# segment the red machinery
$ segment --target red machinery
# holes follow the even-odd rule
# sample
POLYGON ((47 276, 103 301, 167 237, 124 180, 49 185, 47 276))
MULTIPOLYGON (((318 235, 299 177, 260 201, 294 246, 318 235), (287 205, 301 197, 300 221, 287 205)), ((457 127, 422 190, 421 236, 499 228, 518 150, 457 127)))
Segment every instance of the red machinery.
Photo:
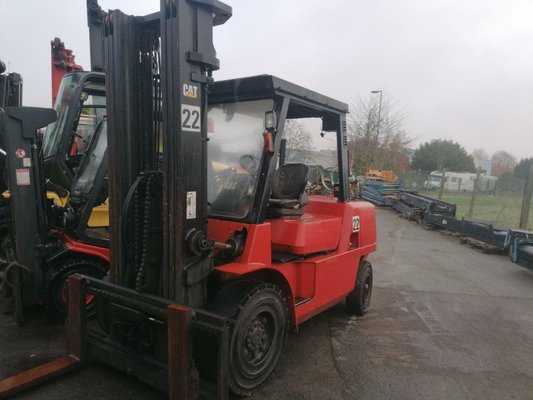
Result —
POLYGON ((63 41, 56 37, 51 42, 51 58, 52 72, 51 76, 52 80, 52 105, 55 106, 57 94, 64 75, 70 72, 83 71, 83 67, 75 63, 75 56, 72 50, 66 49, 63 41))
POLYGON ((109 263, 108 248, 108 240, 101 235, 107 233, 107 214, 104 222, 95 227, 94 219, 89 222, 92 208, 102 203, 102 185, 107 169, 105 153, 107 139, 101 123, 105 115, 105 83, 103 73, 85 72, 75 63, 71 50, 65 49, 63 42, 57 38, 52 41, 52 89, 56 113, 6 106, 2 114, 4 124, 0 130, 0 142, 6 153, 2 161, 8 165, 3 176, 9 176, 9 197, 2 200, 0 219, 1 258, 0 263, 0 281, 7 283, 1 285, 11 299, 16 320, 22 322, 22 306, 30 307, 43 302, 53 316, 62 319, 65 314, 65 285, 67 276, 76 272, 102 278, 107 272, 109 263), (95 180, 99 186, 98 203, 92 202, 89 208, 86 203, 92 198, 90 188, 95 180), (43 139, 34 129, 48 125, 43 139), (14 281, 25 282, 22 288, 11 290, 14 281), (95 139, 101 136, 104 147, 98 146, 95 139))
POLYGON ((89 354, 168 393, 171 399, 197 399, 200 381, 216 381, 217 399, 228 399, 228 388, 238 394, 249 394, 267 380, 281 358, 289 330, 297 331, 299 324, 346 298, 347 311, 361 315, 368 311, 372 288, 372 268, 366 257, 376 249, 375 207, 363 201, 350 201, 347 149, 346 104, 267 74, 213 83, 211 75, 219 66, 212 43, 212 27, 224 23, 231 15, 231 8, 216 0, 163 0, 159 13, 137 18, 113 9, 108 15, 99 11, 97 23, 104 33, 108 129, 109 180, 108 185, 111 202, 111 272, 109 282, 83 276, 69 277, 68 356, 0 383, 0 394, 13 393, 83 363, 89 354), (284 130, 286 119, 320 118, 322 133, 336 142, 334 162, 339 174, 332 196, 305 195, 309 167, 303 163, 287 163, 285 158, 287 143, 284 130), (94 295, 97 306, 97 321, 87 321, 83 301, 86 294, 94 295))

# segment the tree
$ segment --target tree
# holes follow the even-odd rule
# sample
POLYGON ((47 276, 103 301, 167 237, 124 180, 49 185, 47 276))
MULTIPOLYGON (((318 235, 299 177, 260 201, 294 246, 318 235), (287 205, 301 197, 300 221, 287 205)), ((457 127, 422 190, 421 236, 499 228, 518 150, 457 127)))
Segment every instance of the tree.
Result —
POLYGON ((491 158, 491 175, 496 176, 501 176, 506 173, 512 172, 516 164, 516 158, 507 152, 503 151, 495 152, 491 158))
POLYGON ((475 172, 475 167, 473 159, 460 144, 449 140, 434 139, 419 146, 415 151, 412 161, 412 168, 426 171, 441 170, 444 168, 449 171, 462 172, 475 172))
POLYGON ((350 106, 352 110, 348 117, 349 150, 351 158, 351 171, 362 176, 369 168, 383 170, 403 171, 409 167, 404 150, 411 140, 403 129, 403 115, 399 112, 393 110, 392 102, 389 96, 383 96, 380 107, 379 97, 374 95, 367 100, 359 98, 355 105, 350 106))
POLYGON ((526 179, 533 164, 533 157, 529 158, 521 159, 515 167, 513 172, 515 177, 521 179, 525 180, 526 179))
POLYGON ((496 190, 499 192, 515 193, 520 191, 523 187, 523 181, 515 177, 512 172, 507 172, 498 177, 496 184, 496 190))
POLYGON ((286 151, 285 156, 286 162, 299 162, 307 164, 313 164, 313 152, 315 149, 310 133, 306 131, 303 125, 294 120, 287 120, 284 129, 284 136, 287 141, 286 144, 286 151))
POLYGON ((474 149, 474 151, 472 151, 471 156, 474 160, 475 163, 479 163, 481 161, 489 160, 489 156, 487 152, 483 149, 479 148, 480 149, 474 149))

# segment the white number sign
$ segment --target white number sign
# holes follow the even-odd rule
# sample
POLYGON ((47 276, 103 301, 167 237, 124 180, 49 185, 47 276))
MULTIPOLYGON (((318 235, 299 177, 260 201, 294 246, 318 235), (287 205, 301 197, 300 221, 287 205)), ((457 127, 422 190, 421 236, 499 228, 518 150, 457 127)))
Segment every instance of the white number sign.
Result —
POLYGON ((186 104, 182 104, 181 109, 181 126, 183 131, 200 132, 201 130, 201 116, 200 107, 186 104))
POLYGON ((360 230, 360 217, 358 216, 353 216, 352 219, 352 231, 355 232, 359 232, 360 230))

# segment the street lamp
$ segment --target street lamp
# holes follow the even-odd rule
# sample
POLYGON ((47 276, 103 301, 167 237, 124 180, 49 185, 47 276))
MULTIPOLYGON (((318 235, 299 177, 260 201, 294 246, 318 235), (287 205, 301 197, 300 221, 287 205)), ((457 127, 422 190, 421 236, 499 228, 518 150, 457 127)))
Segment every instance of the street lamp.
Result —
POLYGON ((376 137, 374 143, 375 147, 373 152, 372 161, 376 155, 378 148, 379 139, 380 131, 381 111, 382 105, 382 90, 374 90, 370 93, 375 94, 379 93, 380 97, 379 103, 378 114, 377 128, 376 137))
POLYGON ((374 90, 370 92, 373 94, 377 94, 378 92, 380 96, 379 101, 378 115, 377 128, 377 136, 379 139, 380 129, 381 112, 382 104, 382 90, 374 90))

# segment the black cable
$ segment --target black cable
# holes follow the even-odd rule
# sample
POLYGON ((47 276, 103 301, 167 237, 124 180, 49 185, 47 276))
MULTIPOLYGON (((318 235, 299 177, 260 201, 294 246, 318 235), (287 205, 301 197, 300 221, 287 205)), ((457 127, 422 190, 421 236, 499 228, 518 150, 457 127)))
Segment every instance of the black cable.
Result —
MULTIPOLYGON (((145 178, 145 175, 139 175, 130 188, 126 197, 123 204, 121 212, 121 217, 120 236, 123 243, 128 244, 128 239, 127 234, 128 230, 128 226, 130 219, 130 208, 131 202, 139 186, 145 178)), ((127 285, 129 284, 129 279, 130 275, 128 267, 128 271, 126 271, 124 283, 127 285)), ((128 266, 131 266, 131 259, 128 259, 129 254, 126 251, 126 261, 128 266)), ((132 246, 136 246, 135 241, 132 246)))

